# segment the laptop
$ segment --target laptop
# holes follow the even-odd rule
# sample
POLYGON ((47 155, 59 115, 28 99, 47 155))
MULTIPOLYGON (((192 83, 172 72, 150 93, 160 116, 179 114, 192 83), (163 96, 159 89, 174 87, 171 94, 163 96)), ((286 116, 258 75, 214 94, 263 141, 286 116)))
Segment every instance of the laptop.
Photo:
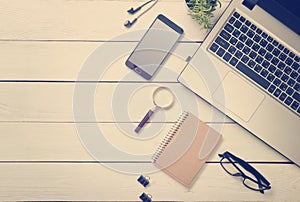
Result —
POLYGON ((300 62, 300 26, 299 5, 297 0, 232 0, 224 12, 198 49, 195 53, 187 59, 187 64, 177 80, 186 87, 224 113, 253 134, 300 167, 300 62))

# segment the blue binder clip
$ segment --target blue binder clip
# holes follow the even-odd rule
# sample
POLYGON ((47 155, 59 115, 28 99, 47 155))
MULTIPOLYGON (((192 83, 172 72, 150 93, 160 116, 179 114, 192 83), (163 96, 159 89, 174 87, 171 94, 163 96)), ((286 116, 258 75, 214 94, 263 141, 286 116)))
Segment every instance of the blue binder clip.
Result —
POLYGON ((149 176, 145 177, 142 175, 136 180, 145 187, 149 184, 149 179, 151 178, 147 177, 149 176))
POLYGON ((152 196, 145 193, 143 193, 138 197, 144 202, 152 202, 152 198, 151 200, 152 196))

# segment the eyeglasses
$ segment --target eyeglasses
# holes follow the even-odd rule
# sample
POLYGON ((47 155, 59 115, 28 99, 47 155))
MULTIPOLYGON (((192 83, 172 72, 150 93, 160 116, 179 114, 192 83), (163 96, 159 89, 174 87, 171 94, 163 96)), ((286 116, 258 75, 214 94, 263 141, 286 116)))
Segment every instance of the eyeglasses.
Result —
POLYGON ((222 154, 219 154, 219 157, 221 157, 220 163, 222 167, 226 172, 232 176, 239 177, 243 178, 243 184, 248 188, 255 191, 259 191, 260 193, 264 193, 265 190, 267 190, 271 189, 270 183, 253 167, 249 164, 243 160, 239 158, 227 151, 222 154))

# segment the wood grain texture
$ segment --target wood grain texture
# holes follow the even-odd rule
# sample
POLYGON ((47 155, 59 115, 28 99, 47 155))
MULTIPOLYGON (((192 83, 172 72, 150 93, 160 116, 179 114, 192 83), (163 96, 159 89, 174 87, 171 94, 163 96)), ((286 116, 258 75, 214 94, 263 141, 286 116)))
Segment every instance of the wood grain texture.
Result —
MULTIPOLYGON (((10 161, 14 162, 23 161, 93 161, 94 159, 85 143, 80 137, 87 135, 78 133, 76 129, 76 124, 72 123, 0 123, 0 127, 1 133, 0 162, 10 161)), ((154 131, 152 126, 147 126, 144 131, 140 136, 136 135, 133 131, 137 123, 84 123, 88 127, 97 124, 103 135, 113 147, 129 153, 136 154, 139 158, 123 159, 117 155, 107 153, 105 149, 101 150, 105 155, 100 159, 95 160, 116 161, 152 161, 148 158, 142 158, 142 154, 153 154, 173 124, 172 123, 166 124, 154 123, 151 125, 160 125, 162 129, 146 139, 145 135, 149 132, 154 131)), ((290 162, 284 158, 255 137, 244 130, 236 124, 226 124, 220 129, 223 137, 221 142, 209 160, 210 161, 219 161, 218 153, 222 153, 228 150, 244 158, 245 160, 255 162, 290 162)), ((220 126, 219 124, 209 124, 213 127, 220 126)), ((98 142, 100 148, 103 143, 98 142)))
MULTIPOLYGON (((0 176, 1 180, 0 185, 0 200, 45 200, 75 200, 128 201, 139 201, 138 196, 144 192, 151 194, 154 200, 165 201, 245 201, 299 201, 299 195, 298 194, 300 183, 299 184, 300 174, 299 169, 294 165, 255 165, 256 168, 266 175, 272 186, 272 189, 264 194, 258 193, 245 188, 240 180, 228 175, 218 164, 208 164, 203 167, 199 174, 197 180, 189 191, 162 172, 158 172, 150 174, 150 186, 145 188, 136 181, 140 174, 132 174, 120 173, 110 169, 102 165, 85 163, 81 164, 0 164, 0 176)), ((123 164, 120 166, 148 166, 144 164, 123 164)))
POLYGON ((175 122, 183 110, 191 111, 204 121, 209 122, 233 122, 221 113, 186 89, 178 83, 88 83, 64 83, 22 82, 2 82, 0 85, 0 112, 0 121, 5 122, 5 121, 50 122, 74 122, 74 109, 83 110, 88 106, 88 102, 77 105, 78 97, 82 97, 93 102, 94 107, 93 111, 96 118, 91 114, 86 116, 82 115, 77 116, 76 121, 83 122, 139 122, 148 110, 154 107, 152 96, 153 91, 159 86, 165 86, 170 88, 174 94, 175 98, 175 103, 171 108, 165 111, 161 110, 157 112, 157 116, 152 117, 154 122, 175 122), (85 93, 88 88, 93 88, 93 93, 86 95, 85 93), (166 115, 165 119, 163 116, 164 112, 166 115), (129 112, 129 116, 125 115, 129 112))
MULTIPOLYGON (((84 68, 88 68, 86 62, 91 61, 91 57, 96 57, 99 59, 93 63, 102 73, 97 78, 89 81, 135 81, 146 82, 140 77, 127 77, 132 72, 125 65, 125 61, 138 42, 51 42, 5 41, 0 42, 0 43, 0 72, 1 70, 0 80, 5 80, 14 81, 18 80, 33 81, 77 81, 80 71, 84 68)), ((168 58, 161 70, 154 79, 154 81, 176 82, 178 75, 186 65, 185 59, 189 56, 193 55, 199 46, 199 43, 179 43, 174 50, 173 54, 168 58), (172 75, 168 74, 172 71, 172 75)), ((126 35, 132 38, 141 32, 135 32, 126 35)))
MULTIPOLYGON (((124 22, 129 19, 134 19, 135 16, 131 16, 125 11, 132 7, 138 6, 143 2, 139 1, 113 1, 99 0, 95 1, 57 0, 50 1, 44 0, 30 0, 26 1, 10 0, 2 0, 0 8, 0 23, 5 29, 0 30, 0 39, 5 40, 109 40, 113 37, 124 33, 147 28, 151 23, 158 13, 163 13, 179 24, 185 30, 187 38, 196 41, 202 41, 207 31, 201 28, 187 13, 187 8, 184 1, 168 1, 160 0, 157 5, 141 18, 137 22, 130 30, 123 26, 124 22)), ((217 11, 215 17, 219 17, 221 12, 225 9, 228 1, 224 1, 222 8, 217 11)), ((140 36, 137 38, 130 38, 126 40, 139 40, 140 36)))

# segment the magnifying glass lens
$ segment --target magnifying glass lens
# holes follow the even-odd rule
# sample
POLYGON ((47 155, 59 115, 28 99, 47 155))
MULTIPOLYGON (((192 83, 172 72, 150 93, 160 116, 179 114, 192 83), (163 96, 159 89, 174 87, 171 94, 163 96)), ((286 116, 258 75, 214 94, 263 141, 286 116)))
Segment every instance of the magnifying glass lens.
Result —
POLYGON ((153 100, 155 105, 161 108, 167 108, 171 106, 173 102, 174 98, 173 94, 172 93, 169 89, 165 88, 160 88, 153 96, 153 100))

